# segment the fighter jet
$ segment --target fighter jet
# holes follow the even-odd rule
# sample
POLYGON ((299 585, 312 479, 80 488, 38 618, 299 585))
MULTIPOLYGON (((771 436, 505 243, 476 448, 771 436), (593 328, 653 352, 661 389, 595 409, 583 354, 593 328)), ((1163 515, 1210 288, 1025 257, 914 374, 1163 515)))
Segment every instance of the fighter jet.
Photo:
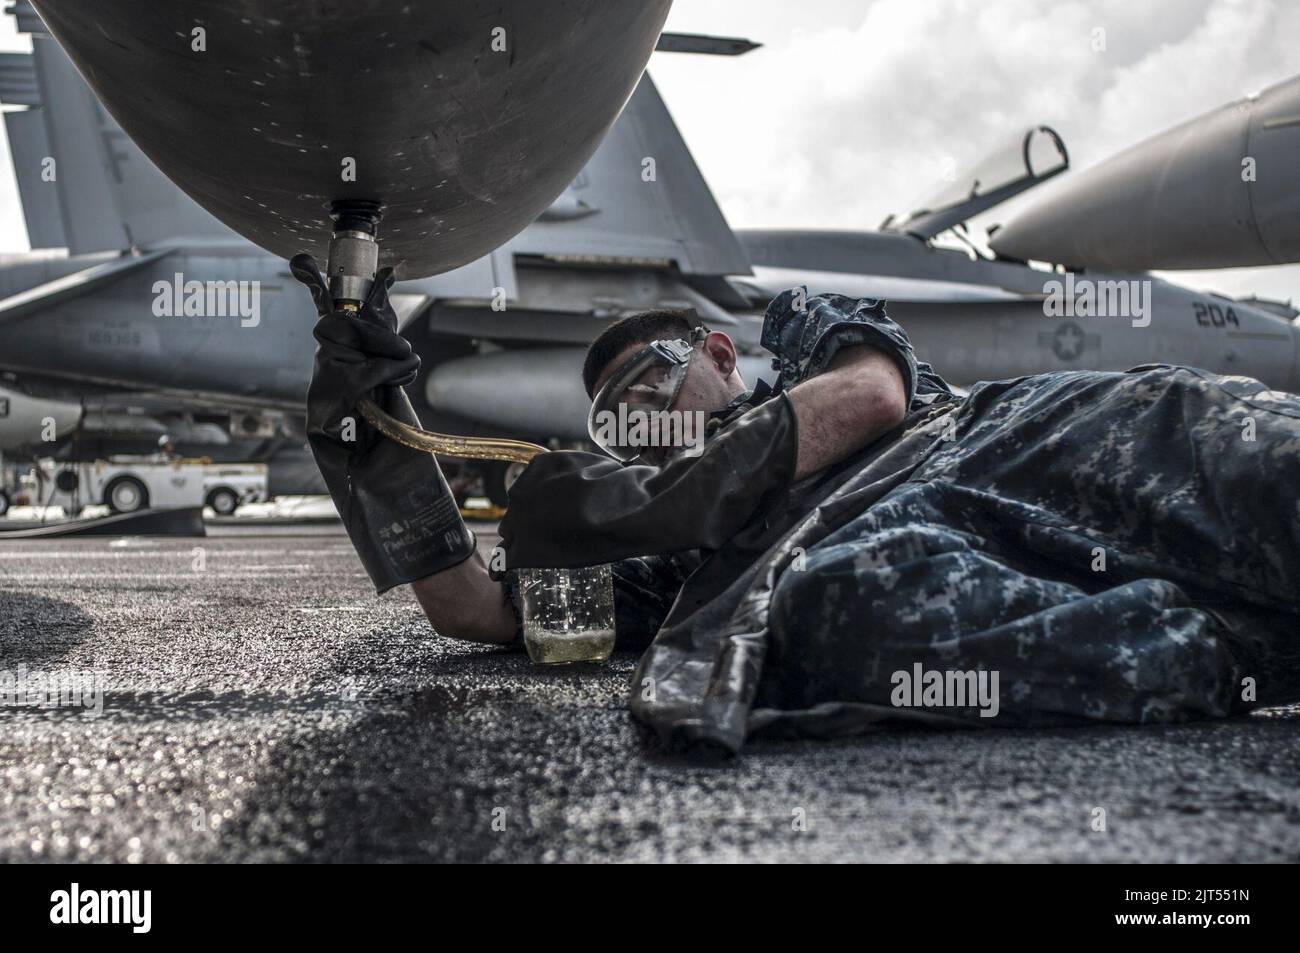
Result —
MULTIPOLYGON (((162 175, 108 113, 25 2, 11 11, 34 40, 33 53, 0 57, 0 100, 13 107, 6 121, 33 252, 0 263, 0 383, 16 395, 0 447, 50 452, 45 417, 27 397, 63 398, 59 450, 68 458, 150 448, 160 433, 170 433, 180 450, 225 458, 302 460, 302 405, 313 354, 314 308, 281 259, 235 234, 162 175), (64 440, 68 415, 80 422, 72 442, 64 440)), ((399 284, 395 300, 409 334, 422 341, 430 332, 450 332, 446 349, 425 350, 426 367, 495 346, 478 328, 454 327, 470 306, 507 340, 538 337, 537 312, 530 319, 525 305, 577 315, 585 325, 561 340, 580 344, 623 306, 691 305, 725 323, 731 318, 677 274, 717 276, 748 265, 675 130, 660 143, 667 112, 648 79, 634 94, 615 135, 538 218, 533 235, 516 253, 503 247, 451 272, 399 284), (653 171, 638 196, 606 179, 641 181, 624 174, 629 165, 640 177, 645 155, 665 164, 673 179, 657 188, 653 171), (547 260, 548 269, 539 283, 516 276, 513 254, 547 260), (554 224, 596 217, 573 241, 555 237, 554 224)), ((743 40, 664 34, 657 39, 662 50, 734 55, 755 47, 743 40)), ((285 492, 281 466, 272 465, 272 490, 285 492)))
POLYGON ((1137 270, 1208 268, 1267 265, 1300 262, 1300 77, 1294 77, 1249 97, 1223 106, 1144 141, 1041 194, 1040 199, 1004 225, 992 238, 992 248, 1002 255, 1051 261, 1077 267, 1137 270))
MULTIPOLYGON (((1029 129, 968 173, 955 174, 944 192, 872 231, 731 230, 648 74, 641 79, 614 126, 566 189, 512 240, 456 269, 398 284, 404 332, 424 359, 421 377, 410 390, 425 426, 453 433, 521 438, 557 446, 585 440, 586 403, 578 373, 585 345, 606 323, 629 311, 653 307, 687 307, 737 340, 748 380, 772 373, 757 335, 766 300, 790 285, 886 299, 922 354, 950 381, 963 384, 1060 368, 1120 369, 1146 362, 1176 362, 1259 377, 1277 388, 1300 389, 1293 309, 1282 303, 1228 299, 1187 289, 1139 271, 1071 273, 1000 255, 976 241, 966 223, 1068 171, 1066 147, 1050 128, 1029 129)), ((35 40, 32 58, 11 57, 0 65, 0 99, 28 107, 5 115, 33 247, 68 247, 67 259, 37 252, 0 270, 0 366, 12 374, 9 383, 39 394, 52 385, 105 395, 148 394, 156 415, 180 408, 243 408, 300 449, 302 403, 310 367, 314 310, 279 258, 236 236, 161 175, 106 112, 23 3, 15 11, 35 40), (186 307, 195 293, 206 299, 214 283, 227 308, 186 307), (237 295, 257 284, 257 314, 237 295), (45 158, 53 158, 58 174, 43 179, 45 158)), ((757 48, 745 41, 663 35, 662 50, 738 54, 757 48)), ((508 465, 476 462, 465 468, 503 502, 508 465)))

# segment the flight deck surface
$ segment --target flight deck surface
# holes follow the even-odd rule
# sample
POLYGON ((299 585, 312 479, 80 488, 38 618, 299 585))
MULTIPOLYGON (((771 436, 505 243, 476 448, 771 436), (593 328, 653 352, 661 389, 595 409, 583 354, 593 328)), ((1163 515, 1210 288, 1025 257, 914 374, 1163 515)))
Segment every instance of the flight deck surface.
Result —
MULTIPOLYGON (((842 741, 752 744, 736 761, 703 763, 665 756, 646 746, 627 712, 625 694, 637 658, 624 652, 600 666, 538 669, 522 654, 452 642, 433 635, 408 591, 377 598, 338 526, 211 529, 207 539, 96 539, 0 542, 0 655, 11 672, 96 676, 104 709, 0 707, 0 861, 575 861, 579 860, 1180 861, 1300 861, 1300 760, 1294 756, 1300 705, 1230 721, 1171 727, 1101 727, 1067 731, 891 732, 842 741), (1099 807, 1105 811, 1105 831, 1093 831, 1099 807)), ((495 543, 489 524, 478 524, 481 547, 495 543)))

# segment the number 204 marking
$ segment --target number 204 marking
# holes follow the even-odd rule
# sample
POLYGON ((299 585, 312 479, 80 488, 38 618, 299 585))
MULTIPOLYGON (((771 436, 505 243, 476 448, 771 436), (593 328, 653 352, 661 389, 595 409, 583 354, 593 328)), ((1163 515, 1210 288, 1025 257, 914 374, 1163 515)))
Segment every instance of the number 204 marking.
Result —
POLYGON ((1202 326, 1225 327, 1229 325, 1240 327, 1240 323, 1232 307, 1224 308, 1216 304, 1209 304, 1202 302, 1194 302, 1194 311, 1198 325, 1202 326))

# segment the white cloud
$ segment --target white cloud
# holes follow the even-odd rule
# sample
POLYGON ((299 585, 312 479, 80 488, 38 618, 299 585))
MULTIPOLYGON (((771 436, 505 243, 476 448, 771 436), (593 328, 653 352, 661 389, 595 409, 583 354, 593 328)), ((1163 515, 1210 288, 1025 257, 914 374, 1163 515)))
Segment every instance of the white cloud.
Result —
MULTIPOLYGON (((749 36, 765 47, 736 59, 659 54, 650 66, 667 102, 732 225, 870 228, 938 188, 947 156, 966 167, 1029 126, 1047 123, 1063 135, 1076 170, 1179 122, 1300 72, 1300 3, 1265 0, 1107 0, 1048 3, 1035 0, 882 0, 866 5, 806 0, 796 5, 677 0, 669 29, 749 36), (1093 50, 1097 29, 1105 30, 1105 51, 1093 50)), ((1300 296, 1299 268, 1214 273, 1209 283, 1241 292, 1254 288, 1300 296)))

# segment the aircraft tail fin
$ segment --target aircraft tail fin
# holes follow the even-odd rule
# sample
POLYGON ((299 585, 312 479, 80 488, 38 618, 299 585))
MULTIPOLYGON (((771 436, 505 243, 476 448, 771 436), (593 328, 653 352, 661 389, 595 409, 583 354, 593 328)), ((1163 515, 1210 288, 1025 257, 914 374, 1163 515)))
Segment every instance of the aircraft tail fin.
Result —
POLYGON ((226 236, 230 232, 173 184, 135 146, 99 102, 55 41, 50 38, 26 1, 18 0, 10 9, 21 31, 33 35, 33 52, 5 54, 0 61, 0 102, 27 107, 4 115, 16 176, 32 248, 65 247, 73 254, 146 246, 164 239, 226 236))
MULTIPOLYGON (((4 112, 5 126, 30 245, 34 249, 67 247, 68 243, 63 227, 63 211, 57 185, 45 179, 50 168, 47 162, 52 156, 44 119, 38 108, 4 112)), ((3 58, 0 62, 0 101, 7 104, 20 101, 13 95, 12 81, 16 66, 25 68, 35 84, 30 54, 0 54, 3 58)), ((36 103, 23 103, 32 107, 36 103)))
POLYGON ((529 254, 611 264, 671 262, 687 275, 747 274, 750 270, 749 258, 732 231, 651 78, 646 73, 598 150, 572 184, 535 222, 508 243, 513 254, 529 254))

